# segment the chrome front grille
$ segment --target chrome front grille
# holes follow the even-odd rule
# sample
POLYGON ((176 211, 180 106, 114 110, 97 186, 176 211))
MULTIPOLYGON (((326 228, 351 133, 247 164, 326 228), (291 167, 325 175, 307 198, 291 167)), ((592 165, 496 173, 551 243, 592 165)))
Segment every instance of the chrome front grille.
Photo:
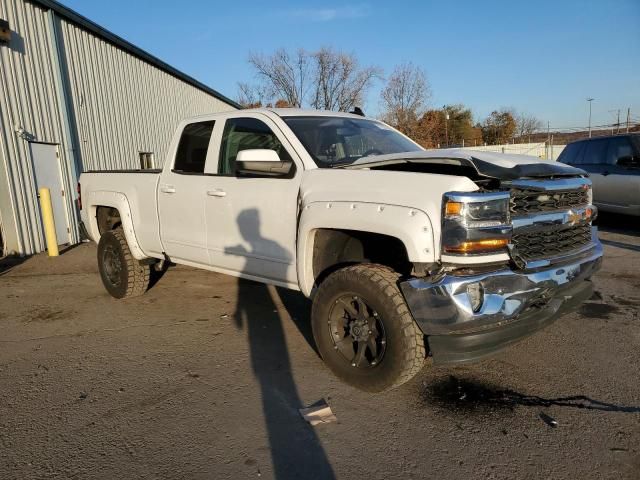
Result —
POLYGON ((577 250, 588 245, 591 241, 591 226, 587 224, 577 226, 565 227, 563 226, 543 229, 519 234, 515 233, 512 238, 512 243, 518 257, 527 262, 535 260, 548 259, 565 255, 577 250))
POLYGON ((556 191, 546 191, 512 188, 511 192, 510 205, 511 215, 515 217, 547 212, 576 208, 585 206, 589 204, 589 194, 587 189, 576 189, 556 191))
POLYGON ((589 247, 592 243, 591 215, 593 211, 590 205, 591 198, 590 194, 591 182, 586 178, 574 177, 551 179, 526 179, 513 181, 510 185, 510 210, 513 227, 510 251, 515 261, 526 268, 552 263, 556 259, 572 255, 589 247))

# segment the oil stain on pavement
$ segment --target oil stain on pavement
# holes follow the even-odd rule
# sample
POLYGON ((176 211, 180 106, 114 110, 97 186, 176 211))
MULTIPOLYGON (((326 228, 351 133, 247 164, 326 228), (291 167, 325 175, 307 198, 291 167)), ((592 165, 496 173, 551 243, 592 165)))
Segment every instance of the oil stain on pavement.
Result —
POLYGON ((513 411, 517 407, 563 407, 611 412, 640 413, 640 406, 625 406, 596 400, 583 395, 578 395, 550 398, 521 393, 511 389, 505 389, 491 384, 478 381, 474 379, 464 379, 451 375, 446 378, 442 378, 424 386, 422 393, 422 399, 425 405, 433 405, 460 414, 483 414, 495 412, 513 411))

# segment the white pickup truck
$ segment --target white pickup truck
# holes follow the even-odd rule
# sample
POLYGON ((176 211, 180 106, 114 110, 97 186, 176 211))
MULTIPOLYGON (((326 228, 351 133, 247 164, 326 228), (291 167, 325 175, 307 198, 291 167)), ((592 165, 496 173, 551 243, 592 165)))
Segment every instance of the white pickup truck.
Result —
POLYGON ((384 123, 352 114, 290 109, 257 109, 201 116, 183 121, 177 129, 162 170, 84 172, 81 177, 82 218, 91 239, 98 243, 98 268, 107 291, 116 298, 142 295, 148 287, 150 270, 174 262, 301 291, 312 300, 312 328, 319 352, 330 369, 345 382, 367 391, 383 391, 408 381, 431 356, 435 365, 478 360, 540 329, 592 296, 590 277, 601 265, 602 249, 592 222, 597 210, 592 206, 591 184, 583 171, 566 165, 525 157, 461 150, 426 150, 384 123))

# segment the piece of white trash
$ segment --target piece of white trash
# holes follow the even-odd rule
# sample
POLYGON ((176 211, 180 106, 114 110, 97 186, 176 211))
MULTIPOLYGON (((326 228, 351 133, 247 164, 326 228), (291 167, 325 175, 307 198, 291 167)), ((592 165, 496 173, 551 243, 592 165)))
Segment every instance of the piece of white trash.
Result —
POLYGON ((313 426, 325 423, 330 423, 337 422, 337 418, 329 406, 326 402, 322 402, 321 404, 315 405, 308 408, 298 409, 303 418, 313 426))

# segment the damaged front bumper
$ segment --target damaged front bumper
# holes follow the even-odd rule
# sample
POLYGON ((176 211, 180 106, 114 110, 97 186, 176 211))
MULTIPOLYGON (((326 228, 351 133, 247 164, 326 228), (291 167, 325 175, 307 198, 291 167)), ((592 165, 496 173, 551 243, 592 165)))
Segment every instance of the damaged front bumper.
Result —
POLYGON ((592 248, 566 261, 540 269, 519 271, 508 269, 474 275, 445 274, 437 278, 415 278, 401 283, 400 287, 414 318, 425 335, 429 336, 429 345, 435 364, 461 363, 478 360, 496 352, 546 326, 563 314, 575 309, 592 295, 592 286, 589 279, 601 266, 603 251, 594 228, 592 248))

